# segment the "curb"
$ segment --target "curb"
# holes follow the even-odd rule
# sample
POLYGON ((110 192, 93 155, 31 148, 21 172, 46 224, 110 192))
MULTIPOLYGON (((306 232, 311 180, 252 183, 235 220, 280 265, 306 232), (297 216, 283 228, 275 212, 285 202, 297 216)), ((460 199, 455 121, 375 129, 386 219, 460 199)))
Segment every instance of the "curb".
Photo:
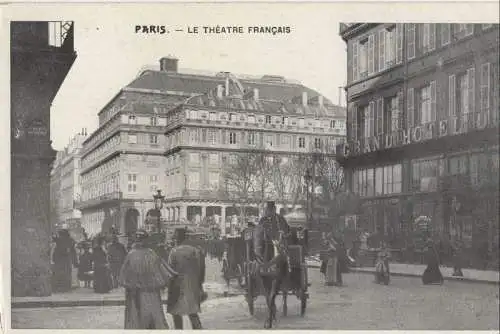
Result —
MULTIPOLYGON (((470 278, 464 277, 456 277, 444 276, 444 281, 455 281, 467 283, 485 284, 492 285, 500 285, 500 281, 493 281, 477 279, 470 278)), ((353 273, 374 274, 374 270, 366 269, 354 268, 350 268, 349 271, 353 273)), ((396 277, 415 277, 419 278, 422 276, 418 274, 404 273, 399 273, 392 273, 389 275, 396 277)), ((308 268, 313 268, 318 269, 321 267, 318 265, 308 265, 308 268)))

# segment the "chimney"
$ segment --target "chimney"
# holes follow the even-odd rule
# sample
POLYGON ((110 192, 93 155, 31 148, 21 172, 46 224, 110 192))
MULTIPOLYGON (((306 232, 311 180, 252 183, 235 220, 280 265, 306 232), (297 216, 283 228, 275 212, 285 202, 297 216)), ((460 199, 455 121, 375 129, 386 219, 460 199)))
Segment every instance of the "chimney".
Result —
POLYGON ((318 97, 318 103, 320 107, 323 107, 323 97, 324 96, 320 95, 318 97))
POLYGON ((258 88, 254 88, 253 91, 253 96, 254 100, 259 100, 259 92, 258 88))
POLYGON ((302 95, 302 102, 303 106, 307 106, 308 104, 308 99, 307 92, 303 92, 302 95))
POLYGON ((160 70, 162 71, 173 72, 177 72, 178 70, 178 59, 170 56, 166 57, 164 57, 160 59, 160 70))
POLYGON ((218 99, 222 99, 223 95, 223 89, 224 89, 222 85, 217 85, 217 97, 218 99))

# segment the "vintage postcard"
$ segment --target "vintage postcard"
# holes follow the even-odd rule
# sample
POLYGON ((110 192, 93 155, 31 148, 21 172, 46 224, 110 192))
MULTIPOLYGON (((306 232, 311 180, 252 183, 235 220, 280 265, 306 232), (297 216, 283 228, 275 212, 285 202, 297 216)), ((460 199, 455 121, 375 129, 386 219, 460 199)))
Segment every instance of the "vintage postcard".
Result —
POLYGON ((133 3, 11 4, 0 7, 5 50, 6 96, 11 113, 5 119, 6 156, 2 184, 6 184, 4 238, 2 242, 2 329, 92 330, 155 329, 262 330, 499 330, 499 135, 500 104, 498 3, 213 3, 133 3))

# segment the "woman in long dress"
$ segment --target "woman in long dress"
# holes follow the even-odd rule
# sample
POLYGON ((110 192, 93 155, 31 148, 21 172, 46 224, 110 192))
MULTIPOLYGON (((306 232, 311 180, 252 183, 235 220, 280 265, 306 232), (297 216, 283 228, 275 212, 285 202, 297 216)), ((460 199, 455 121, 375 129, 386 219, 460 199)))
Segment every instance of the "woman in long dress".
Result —
POLYGON ((428 240, 426 245, 425 254, 425 258, 427 265, 427 267, 422 276, 422 280, 423 284, 443 284, 444 279, 441 272, 439 268, 440 261, 437 250, 432 240, 428 240))
POLYGON ((340 267, 339 259, 338 254, 337 244, 333 238, 331 233, 328 233, 325 237, 324 241, 328 249, 327 254, 325 261, 326 262, 325 279, 325 285, 329 286, 340 285, 341 283, 341 279, 339 280, 339 276, 341 278, 340 267))
POLYGON ((58 236, 55 239, 55 246, 52 253, 53 269, 53 276, 54 292, 67 292, 71 290, 72 286, 72 269, 77 263, 77 256, 75 248, 75 243, 66 229, 63 229, 58 232, 58 236))
POLYGON ((97 293, 108 293, 112 288, 112 281, 111 272, 108 260, 107 254, 103 247, 104 241, 101 237, 97 241, 97 246, 93 250, 94 276, 94 291, 97 293))

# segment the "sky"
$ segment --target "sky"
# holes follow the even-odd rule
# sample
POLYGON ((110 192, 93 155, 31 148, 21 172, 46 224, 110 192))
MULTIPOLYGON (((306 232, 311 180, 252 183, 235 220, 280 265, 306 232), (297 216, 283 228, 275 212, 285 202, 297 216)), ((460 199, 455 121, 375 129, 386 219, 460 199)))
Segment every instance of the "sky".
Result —
MULTIPOLYGON (((241 10, 237 16, 229 6, 217 6, 209 11, 203 6, 180 6, 172 4, 163 7, 155 14, 148 11, 146 16, 140 19, 127 20, 128 12, 109 9, 89 15, 78 13, 63 18, 75 20, 75 46, 77 58, 52 105, 51 116, 51 135, 54 148, 59 150, 68 144, 68 140, 85 126, 90 134, 98 125, 97 114, 118 91, 134 79, 144 65, 157 65, 160 57, 170 55, 178 57, 180 72, 184 68, 217 72, 222 71, 254 75, 280 75, 297 80, 307 86, 316 90, 334 102, 338 104, 339 86, 345 85, 346 47, 338 33, 339 23, 330 17, 313 9, 318 25, 302 20, 303 13, 294 9, 283 12, 270 11, 264 7, 260 10, 253 9, 251 15, 245 16, 241 10), (167 25, 167 29, 185 29, 196 26, 243 26, 246 32, 248 26, 291 26, 291 34, 189 34, 185 32, 160 35, 135 33, 135 25, 167 25), (103 20, 103 15, 110 19, 103 20)), ((141 17, 139 8, 137 17, 141 17)))
MULTIPOLYGON (((311 4, 298 3, 292 4, 266 3, 254 4, 236 3, 198 4, 193 3, 133 4, 92 4, 66 5, 41 4, 27 8, 13 8, 8 15, 11 19, 38 20, 71 20, 75 22, 75 47, 77 54, 76 60, 52 104, 51 115, 51 136, 53 147, 59 150, 68 144, 70 138, 85 127, 89 133, 98 127, 97 114, 121 88, 131 82, 145 65, 156 65, 162 56, 173 55, 179 59, 179 68, 195 69, 216 72, 223 71, 260 76, 265 74, 280 75, 299 81, 306 86, 316 90, 337 104, 339 100, 339 87, 346 85, 346 45, 338 34, 340 22, 370 21, 381 15, 399 17, 424 10, 420 7, 389 5, 380 11, 380 4, 363 4, 362 11, 355 7, 335 3, 311 4), (291 26, 291 34, 187 34, 187 27, 218 26, 243 26, 246 32, 248 26, 291 26), (181 29, 185 31, 160 35, 135 33, 135 25, 165 25, 168 30, 181 29)), ((453 4, 455 11, 470 14, 470 7, 453 4)), ((341 93, 341 103, 345 105, 345 93, 341 93)), ((443 16, 431 8, 430 13, 443 16)))

